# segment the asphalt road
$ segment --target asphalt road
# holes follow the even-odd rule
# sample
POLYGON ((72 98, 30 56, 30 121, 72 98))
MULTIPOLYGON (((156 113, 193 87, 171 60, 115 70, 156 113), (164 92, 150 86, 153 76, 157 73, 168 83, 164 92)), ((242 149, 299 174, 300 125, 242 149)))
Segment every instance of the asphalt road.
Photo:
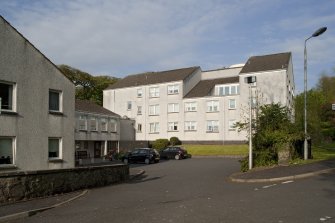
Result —
POLYGON ((274 222, 278 223, 287 222, 328 222, 335 222, 335 175, 327 174, 302 180, 274 183, 253 184, 239 183, 232 183, 227 181, 228 176, 234 172, 239 171, 239 164, 237 159, 221 158, 194 158, 186 160, 178 161, 173 160, 150 165, 132 165, 132 168, 141 168, 147 172, 131 182, 90 190, 88 194, 67 204, 24 219, 12 222, 41 222, 45 223, 52 222, 59 223, 92 222, 96 223, 109 222, 139 223, 144 222, 188 222, 192 223, 203 222, 258 222, 274 222))

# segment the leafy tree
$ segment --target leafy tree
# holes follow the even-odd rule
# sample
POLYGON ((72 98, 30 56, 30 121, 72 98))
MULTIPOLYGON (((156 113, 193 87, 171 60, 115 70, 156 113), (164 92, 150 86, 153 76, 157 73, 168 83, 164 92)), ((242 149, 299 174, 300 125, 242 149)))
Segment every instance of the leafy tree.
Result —
POLYGON ((59 68, 63 73, 67 77, 73 82, 76 87, 76 99, 86 100, 90 100, 102 106, 103 100, 103 90, 107 88, 111 84, 115 83, 117 80, 116 78, 108 76, 93 76, 88 73, 75 68, 71 67, 67 65, 60 65, 59 68))

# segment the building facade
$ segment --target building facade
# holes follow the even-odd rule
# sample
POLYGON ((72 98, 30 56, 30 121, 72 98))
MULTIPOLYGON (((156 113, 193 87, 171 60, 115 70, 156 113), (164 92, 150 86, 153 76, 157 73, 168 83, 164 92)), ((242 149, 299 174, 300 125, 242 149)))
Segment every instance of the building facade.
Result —
POLYGON ((74 167, 74 126, 75 88, 71 81, 67 79, 51 61, 47 58, 26 39, 2 17, 0 16, 0 93, 1 103, 0 126, 0 171, 54 169, 74 167))
POLYGON ((161 138, 169 138, 175 136, 184 142, 197 143, 213 143, 217 144, 234 143, 239 143, 247 140, 247 133, 238 131, 235 126, 236 122, 243 121, 249 115, 249 108, 250 94, 252 104, 263 104, 278 103, 291 109, 293 114, 294 80, 291 52, 251 57, 246 63, 232 66, 228 68, 208 71, 202 71, 200 67, 195 67, 159 72, 153 72, 127 76, 115 84, 104 90, 104 107, 120 115, 135 120, 136 140, 152 141, 161 138), (256 82, 252 84, 245 83, 245 77, 255 77, 256 82))

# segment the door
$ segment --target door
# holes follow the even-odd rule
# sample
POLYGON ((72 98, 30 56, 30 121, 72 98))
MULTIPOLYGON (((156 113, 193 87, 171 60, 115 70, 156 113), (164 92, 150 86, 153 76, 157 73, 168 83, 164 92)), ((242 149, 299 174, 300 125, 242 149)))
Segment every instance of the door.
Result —
POLYGON ((100 158, 101 156, 101 142, 94 142, 94 158, 100 158))

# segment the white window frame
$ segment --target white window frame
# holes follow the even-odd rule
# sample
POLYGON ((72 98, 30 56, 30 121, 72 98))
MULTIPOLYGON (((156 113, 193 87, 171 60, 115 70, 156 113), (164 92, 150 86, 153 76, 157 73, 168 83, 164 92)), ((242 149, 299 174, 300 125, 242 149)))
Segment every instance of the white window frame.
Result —
POLYGON ((185 121, 185 131, 197 131, 197 122, 195 121, 185 121))
POLYGON ((231 110, 233 110, 237 108, 236 103, 236 99, 229 99, 228 102, 228 108, 231 110), (233 102, 235 103, 232 103, 233 102))
POLYGON ((217 100, 210 100, 212 101, 207 101, 207 112, 218 112, 219 110, 219 101, 217 100))
POLYGON ((98 131, 97 122, 97 118, 95 117, 90 117, 89 121, 90 127, 90 131, 98 131))
POLYGON ((219 121, 217 120, 208 120, 207 123, 206 131, 209 132, 215 132, 215 133, 219 132, 219 121))
POLYGON ((160 131, 159 126, 159 122, 155 122, 153 123, 149 123, 149 133, 159 133, 159 129, 160 131))
POLYGON ((178 124, 178 122, 168 122, 168 131, 173 131, 174 132, 179 131, 178 124))
POLYGON ((79 121, 78 126, 79 130, 83 131, 87 131, 87 116, 83 115, 80 115, 79 117, 79 121), (83 122, 84 124, 84 125, 82 124, 83 122), (81 127, 85 126, 84 127, 84 128, 81 127))
POLYGON ((232 119, 228 121, 228 130, 236 130, 236 126, 235 126, 237 121, 234 119, 232 119))
POLYGON ((142 115, 142 106, 137 106, 137 115, 142 115))
POLYGON ((117 120, 115 119, 111 119, 110 122, 111 132, 115 133, 116 131, 117 133, 117 120))
POLYGON ((185 102, 185 112, 193 112, 197 111, 197 102, 185 102))
POLYGON ((137 89, 137 97, 140 98, 143 96, 143 89, 141 88, 139 89, 137 89))
POLYGON ((107 132, 108 130, 108 122, 107 118, 100 118, 101 130, 103 132, 107 132))
POLYGON ((63 110, 63 105, 62 107, 63 102, 62 97, 63 99, 62 93, 63 92, 59 90, 49 89, 49 111, 52 112, 60 112, 60 114, 63 110), (58 94, 58 109, 52 109, 51 106, 51 102, 50 98, 51 100, 50 96, 51 98, 51 93, 55 93, 58 94))
POLYGON ((132 110, 132 102, 131 101, 127 101, 127 109, 128 111, 132 110))
POLYGON ((48 158, 49 160, 58 159, 62 159, 62 138, 60 137, 49 137, 48 140, 48 158), (58 151, 55 152, 58 152, 58 156, 52 157, 54 156, 50 157, 50 152, 54 152, 55 151, 50 151, 50 140, 58 140, 58 151))
POLYGON ((172 85, 168 85, 167 87, 168 95, 179 94, 179 84, 176 84, 172 85))
POLYGON ((156 116, 160 114, 160 108, 159 104, 154 104, 156 105, 149 105, 149 115, 152 116, 156 116))
POLYGON ((160 94, 159 87, 150 87, 149 90, 149 97, 152 98, 156 98, 160 96, 160 94))
POLYGON ((4 166, 8 166, 15 165, 15 159, 16 155, 15 151, 16 145, 16 138, 14 137, 0 137, 0 140, 11 140, 11 146, 10 151, 9 153, 5 153, 5 152, 0 150, 0 157, 4 157, 1 159, 7 159, 2 161, 7 161, 8 158, 6 157, 9 157, 10 163, 4 163, 0 164, 0 168, 4 166))
POLYGON ((4 102, 5 100, 0 96, 1 101, 0 106, 0 111, 15 112, 16 110, 16 84, 11 82, 1 81, 0 80, 0 84, 8 85, 11 86, 11 89, 9 89, 8 98, 9 104, 7 105, 12 107, 8 108, 4 108, 4 102))
POLYGON ((142 131, 142 125, 143 124, 139 123, 137 125, 137 132, 141 133, 142 131))
POLYGON ((178 113, 179 111, 179 103, 169 103, 168 106, 168 113, 178 113))
POLYGON ((240 85, 238 84, 227 84, 225 85, 218 85, 214 88, 216 88, 216 95, 220 96, 235 95, 239 95, 240 93, 240 85), (234 89, 236 90, 233 90, 234 89))

